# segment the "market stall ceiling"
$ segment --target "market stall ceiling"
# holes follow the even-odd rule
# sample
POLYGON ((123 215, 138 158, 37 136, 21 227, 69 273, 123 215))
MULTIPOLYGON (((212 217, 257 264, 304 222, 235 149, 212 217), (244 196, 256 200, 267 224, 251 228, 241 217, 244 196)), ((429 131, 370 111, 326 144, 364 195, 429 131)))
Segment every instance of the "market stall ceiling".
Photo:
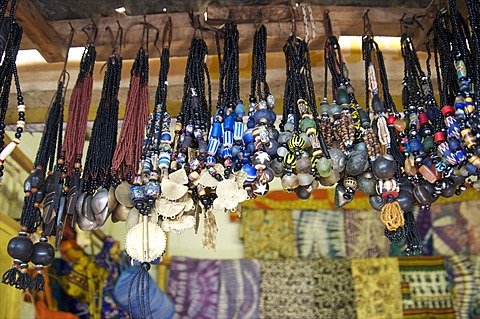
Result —
MULTIPOLYGON (((166 12, 170 13, 189 12, 199 12, 206 9, 207 5, 226 6, 263 6, 272 4, 273 1, 263 0, 246 0, 238 1, 232 0, 202 1, 196 0, 186 1, 168 0, 164 1, 152 0, 108 0, 104 1, 92 0, 86 0, 82 1, 74 0, 63 0, 60 2, 57 0, 35 0, 34 3, 38 7, 45 18, 50 21, 78 19, 88 19, 100 16, 106 17, 111 16, 117 16, 116 8, 124 7, 127 15, 139 16, 143 15, 158 14, 166 12)), ((381 7, 426 8, 432 0, 321 0, 307 1, 312 5, 337 6, 381 7)), ((288 4, 288 1, 284 1, 276 4, 288 4)))

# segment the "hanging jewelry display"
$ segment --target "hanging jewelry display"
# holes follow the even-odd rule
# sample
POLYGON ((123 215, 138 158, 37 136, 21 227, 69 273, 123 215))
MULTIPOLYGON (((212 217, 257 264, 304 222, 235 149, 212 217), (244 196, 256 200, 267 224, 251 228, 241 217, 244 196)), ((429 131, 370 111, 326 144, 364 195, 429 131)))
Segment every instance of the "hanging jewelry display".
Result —
MULTIPOLYGON (((54 200, 60 198, 56 194, 62 194, 62 188, 59 182, 61 171, 58 163, 61 157, 60 152, 62 148, 63 116, 66 90, 69 80, 69 76, 66 70, 68 55, 68 49, 62 72, 59 78, 55 95, 52 100, 47 116, 44 129, 36 156, 33 169, 24 184, 25 197, 20 220, 21 229, 18 236, 10 240, 7 247, 8 254, 14 259, 14 266, 3 275, 2 282, 22 290, 30 288, 37 291, 43 291, 45 281, 42 274, 43 268, 51 263, 56 255, 53 246, 48 243, 47 234, 42 232, 39 242, 33 244, 31 236, 41 224, 44 230, 46 222, 60 224, 62 220, 57 220, 55 213, 50 212, 50 207, 55 206, 54 200), (28 262, 34 263, 37 273, 33 279, 28 274, 28 262), (43 202, 44 215, 42 220, 40 208, 43 202)), ((73 38, 73 28, 70 33, 68 47, 69 49, 73 38)))
MULTIPOLYGON (((283 49, 286 61, 286 82, 285 87, 283 117, 280 124, 280 134, 278 140, 280 145, 276 154, 281 158, 285 173, 282 178, 282 185, 285 190, 294 192, 300 199, 307 199, 318 186, 317 173, 322 162, 327 164, 327 171, 331 170, 329 158, 330 155, 321 131, 317 111, 311 69, 310 55, 307 43, 296 36, 294 31, 285 44, 283 49)), ((292 21, 293 26, 296 21, 292 21)))
MULTIPOLYGON (((119 103, 118 98, 118 94, 120 83, 122 64, 122 58, 116 49, 118 40, 122 38, 123 34, 123 29, 119 26, 115 39, 111 39, 116 42, 113 47, 113 51, 107 61, 101 96, 92 130, 83 174, 83 178, 77 191, 81 194, 78 195, 76 222, 80 229, 85 231, 90 230, 97 229, 103 225, 115 207, 113 188, 109 195, 109 190, 112 183, 111 168, 113 156, 116 145, 119 103)), ((118 46, 121 47, 121 41, 118 46)))
MULTIPOLYGON (((149 74, 148 53, 148 45, 150 29, 157 29, 153 26, 145 21, 138 24, 143 26, 142 43, 136 55, 130 72, 131 76, 127 98, 124 118, 121 131, 113 157, 111 170, 117 186, 122 180, 124 185, 120 190, 127 191, 120 194, 116 194, 116 199, 123 205, 128 204, 128 183, 132 183, 136 172, 136 167, 142 154, 142 146, 144 134, 142 129, 146 126, 148 120, 149 108, 148 74, 149 74)), ((125 35, 126 38, 128 28, 125 35)))
POLYGON ((0 65, 0 188, 2 183, 4 166, 5 161, 9 155, 13 152, 16 147, 20 143, 25 123, 25 107, 19 81, 16 64, 16 59, 22 38, 23 31, 17 20, 14 17, 17 1, 11 0, 9 16, 5 16, 9 1, 2 1, 0 9, 1 13, 0 18, 1 39, 5 39, 2 44, 1 51, 3 58, 0 65), (18 119, 16 123, 16 128, 15 137, 6 147, 4 142, 6 125, 5 124, 6 113, 8 108, 10 90, 12 82, 12 77, 14 81, 17 94, 17 105, 18 119))
MULTIPOLYGON (((333 166, 334 168, 333 178, 320 180, 325 185, 332 186, 338 181, 335 191, 334 203, 336 207, 342 207, 353 200, 355 192, 358 187, 358 179, 362 176, 367 182, 371 182, 372 176, 368 173, 364 175, 369 166, 369 158, 366 145, 361 139, 362 135, 360 114, 363 114, 364 121, 365 123, 367 116, 357 102, 355 98, 354 90, 350 83, 348 72, 345 62, 337 37, 330 35, 325 44, 325 64, 330 72, 332 79, 332 103, 328 106, 327 93, 327 73, 325 70, 325 75, 324 98, 320 106, 320 111, 322 115, 322 122, 332 122, 326 128, 337 127, 340 129, 327 133, 329 142, 334 146, 330 151, 334 160, 333 166)), ((325 12, 325 17, 329 22, 328 12, 325 12)))
MULTIPOLYGON (((160 209, 168 209, 168 207, 162 207, 159 200, 162 193, 168 194, 170 189, 165 181, 169 178, 168 171, 170 164, 171 139, 170 130, 170 116, 166 108, 167 90, 167 76, 169 69, 170 44, 172 33, 172 20, 168 18, 163 35, 163 47, 160 58, 161 62, 153 112, 148 116, 141 148, 142 152, 137 164, 138 169, 133 178, 133 185, 129 189, 129 199, 133 205, 126 218, 127 235, 125 240, 126 250, 134 265, 138 268, 138 272, 132 277, 128 292, 128 304, 130 316, 132 316, 132 293, 135 293, 135 299, 142 318, 152 318, 149 296, 148 273, 151 264, 156 264, 161 261, 161 256, 165 253, 166 243, 166 236, 159 224, 159 215, 160 209), (133 287, 135 280, 137 280, 135 288, 133 287)), ((118 186, 117 190, 123 191, 118 186)))
POLYGON ((268 183, 272 181, 276 170, 278 174, 283 174, 283 168, 280 158, 277 157, 278 143, 277 139, 279 134, 274 125, 277 116, 273 110, 275 106, 275 100, 271 93, 266 78, 267 29, 263 24, 257 23, 254 38, 252 53, 252 61, 251 86, 249 102, 249 116, 247 122, 247 130, 243 132, 243 123, 239 115, 245 115, 245 108, 241 105, 242 109, 235 122, 234 139, 236 143, 244 141, 245 145, 243 151, 237 159, 236 168, 242 167, 242 171, 246 173, 247 177, 244 186, 251 198, 267 194, 269 187, 268 183), (243 139, 237 136, 243 134, 243 139), (252 159, 251 164, 249 160, 250 156, 252 159))

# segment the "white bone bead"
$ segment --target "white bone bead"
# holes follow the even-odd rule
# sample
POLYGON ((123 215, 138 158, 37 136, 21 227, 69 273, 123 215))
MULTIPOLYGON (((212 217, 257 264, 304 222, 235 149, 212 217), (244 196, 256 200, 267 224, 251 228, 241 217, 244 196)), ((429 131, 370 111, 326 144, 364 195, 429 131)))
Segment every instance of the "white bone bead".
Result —
POLYGON ((2 161, 2 162, 12 153, 15 148, 20 142, 20 140, 19 139, 15 139, 7 145, 0 154, 0 161, 2 161))
POLYGON ((25 112, 25 105, 19 104, 17 107, 17 111, 20 112, 25 112))

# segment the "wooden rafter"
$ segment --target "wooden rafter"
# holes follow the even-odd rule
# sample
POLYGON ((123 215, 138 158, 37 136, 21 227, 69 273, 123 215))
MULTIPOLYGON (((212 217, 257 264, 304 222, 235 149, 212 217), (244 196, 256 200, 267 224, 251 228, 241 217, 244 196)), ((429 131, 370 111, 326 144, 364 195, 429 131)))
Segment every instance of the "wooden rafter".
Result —
POLYGON ((15 16, 19 21, 25 33, 33 45, 32 49, 37 49, 47 62, 59 62, 64 60, 66 48, 66 44, 65 37, 60 37, 56 30, 47 22, 34 3, 30 0, 24 0, 18 2, 15 16))
MULTIPOLYGON (((242 6, 228 7, 211 5, 206 10, 208 20, 204 21, 203 12, 197 13, 200 17, 200 24, 206 29, 214 30, 221 27, 228 15, 232 11, 240 33, 240 53, 250 53, 255 30, 254 23, 258 18, 259 9, 262 13, 263 22, 268 28, 268 52, 280 52, 286 39, 292 32, 292 17, 295 17, 297 34, 302 37, 304 28, 302 20, 301 10, 292 10, 290 6, 279 5, 265 6, 242 6)), ((400 20, 403 15, 420 17, 420 21, 427 28, 432 15, 431 8, 441 0, 433 0, 429 8, 377 7, 339 6, 328 6, 312 5, 313 15, 316 21, 317 37, 310 45, 312 50, 322 49, 326 35, 322 23, 324 11, 329 9, 334 35, 363 35, 363 15, 368 9, 373 31, 376 36, 401 36, 400 20)), ((146 17, 147 21, 161 30, 169 16, 173 19, 174 29, 171 47, 172 56, 187 56, 194 30, 188 12, 165 14, 153 14, 146 17)), ((96 40, 97 60, 106 60, 112 51, 112 38, 105 28, 109 25, 116 32, 118 18, 112 17, 102 17, 96 21, 99 32, 96 40)), ((64 42, 68 38, 71 22, 76 31, 72 46, 85 46, 86 38, 81 29, 86 25, 91 24, 91 20, 62 20, 49 22, 52 28, 64 42)), ((122 54, 125 59, 133 59, 142 41, 142 30, 140 26, 130 28, 125 38, 122 54)), ((143 20, 144 16, 125 16, 118 21, 125 30, 143 20)), ((212 54, 216 52, 213 32, 203 31, 203 36, 212 54)), ((150 40, 150 57, 158 57, 158 51, 153 48, 153 34, 150 40)), ((45 45, 44 48, 56 48, 55 45, 45 45)), ((34 27, 39 32, 44 32, 41 27, 34 27)), ((424 38, 424 33, 418 36, 424 38)), ((52 34, 50 30, 47 34, 52 34)))

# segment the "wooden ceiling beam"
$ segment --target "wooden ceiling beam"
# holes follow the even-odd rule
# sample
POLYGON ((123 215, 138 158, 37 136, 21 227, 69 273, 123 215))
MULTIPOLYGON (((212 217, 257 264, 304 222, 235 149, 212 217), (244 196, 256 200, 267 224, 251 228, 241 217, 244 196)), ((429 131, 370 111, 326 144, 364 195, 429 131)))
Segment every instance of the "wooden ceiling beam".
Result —
POLYGON ((61 37, 57 32, 45 19, 34 3, 30 0, 18 1, 15 17, 18 19, 25 33, 33 45, 32 49, 37 49, 47 62, 59 62, 64 60, 66 51, 66 40, 69 37, 61 37))
MULTIPOLYGON (((292 13, 295 14, 297 36, 303 37, 304 27, 300 9, 292 11, 291 7, 278 5, 266 6, 216 6, 212 5, 206 9, 208 20, 204 21, 203 13, 198 13, 201 26, 211 30, 216 30, 225 22, 230 12, 233 12, 234 18, 237 23, 240 35, 240 53, 251 53, 253 37, 255 30, 254 23, 259 16, 258 11, 262 12, 262 19, 268 30, 268 52, 281 52, 285 41, 291 33, 292 27, 292 13)), ((369 7, 345 6, 328 6, 312 5, 313 15, 316 20, 317 37, 309 44, 312 50, 322 49, 326 36, 322 21, 325 10, 329 10, 334 35, 351 35, 359 36, 363 35, 363 15, 368 10, 373 32, 377 36, 401 36, 400 19, 404 16, 431 17, 432 4, 427 9, 417 8, 369 7)), ((109 25, 114 33, 117 29, 117 19, 125 31, 128 29, 122 49, 122 56, 126 59, 133 59, 142 41, 142 27, 138 24, 144 20, 144 16, 127 16, 120 19, 113 17, 102 17, 97 20, 98 36, 96 40, 97 54, 97 60, 106 60, 112 51, 112 38, 109 32, 104 30, 109 25)), ((172 17, 174 30, 172 38, 171 56, 187 56, 191 40, 195 32, 189 17, 188 13, 170 13, 168 14, 154 14, 146 16, 147 22, 160 29, 160 42, 163 27, 168 18, 172 17)), ((70 22, 76 30, 72 46, 84 46, 87 41, 86 36, 81 30, 84 26, 91 24, 91 20, 62 20, 49 22, 54 31, 45 32, 42 27, 35 26, 36 32, 51 34, 55 31, 63 41, 69 38, 70 22)), ((213 32, 203 30, 203 36, 207 43, 211 55, 216 53, 215 42, 213 32)), ((158 57, 159 52, 153 48, 154 30, 150 30, 150 57, 158 57)), ((45 48, 56 48, 55 44, 47 47, 45 48)), ((432 0, 434 5, 441 0, 432 0)), ((431 26, 424 23, 425 28, 431 26)), ((425 36, 420 33, 419 38, 425 36)), ((22 8, 25 12, 25 3, 22 8)), ((28 46, 28 40, 25 45, 28 46)))

